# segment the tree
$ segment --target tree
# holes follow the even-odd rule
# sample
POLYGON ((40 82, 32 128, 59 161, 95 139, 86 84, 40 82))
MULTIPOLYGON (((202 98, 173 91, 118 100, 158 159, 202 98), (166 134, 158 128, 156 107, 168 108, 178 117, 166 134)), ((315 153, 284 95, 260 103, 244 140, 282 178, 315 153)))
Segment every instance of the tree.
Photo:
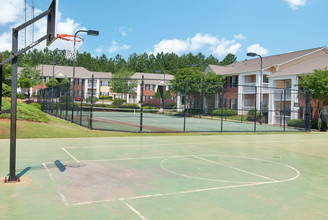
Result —
POLYGON ((127 93, 133 93, 137 85, 137 82, 134 80, 128 80, 133 73, 124 68, 123 68, 118 72, 113 74, 112 78, 110 81, 111 91, 117 93, 125 94, 127 97, 127 93))
POLYGON ((29 88, 30 88, 41 83, 40 74, 40 70, 39 70, 35 67, 34 67, 27 65, 22 69, 22 70, 18 79, 18 83, 19 87, 23 88, 28 89, 28 97, 30 97, 30 92, 29 88))
POLYGON ((227 54, 225 58, 220 62, 220 65, 225 66, 223 65, 228 65, 236 62, 237 61, 237 57, 233 54, 229 53, 230 54, 227 54))
POLYGON ((322 117, 324 104, 328 104, 328 69, 326 68, 324 69, 315 69, 313 73, 309 73, 305 75, 301 75, 303 76, 299 79, 299 86, 300 86, 306 90, 312 92, 312 98, 315 102, 317 106, 317 112, 319 117, 318 120, 318 128, 320 131, 322 122, 321 117, 322 117))

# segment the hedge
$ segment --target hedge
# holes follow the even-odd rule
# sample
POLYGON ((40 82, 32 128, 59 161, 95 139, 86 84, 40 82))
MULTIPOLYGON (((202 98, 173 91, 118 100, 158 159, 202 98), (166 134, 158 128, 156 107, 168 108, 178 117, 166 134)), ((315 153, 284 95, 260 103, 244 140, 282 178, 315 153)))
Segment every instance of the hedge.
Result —
POLYGON ((222 109, 216 109, 211 111, 207 114, 214 116, 234 116, 238 115, 238 111, 237 111, 233 109, 223 109, 223 112, 222 109))

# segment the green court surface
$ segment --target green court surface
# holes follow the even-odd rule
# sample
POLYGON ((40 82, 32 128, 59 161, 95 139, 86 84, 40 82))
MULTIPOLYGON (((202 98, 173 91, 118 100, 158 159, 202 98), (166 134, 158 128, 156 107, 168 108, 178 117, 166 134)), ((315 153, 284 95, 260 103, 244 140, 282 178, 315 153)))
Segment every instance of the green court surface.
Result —
MULTIPOLYGON (((225 120, 223 120, 221 124, 221 119, 217 117, 215 118, 207 116, 201 118, 193 117, 186 117, 185 122, 183 116, 179 116, 169 115, 168 111, 166 114, 156 113, 148 113, 152 110, 144 110, 142 123, 144 132, 184 132, 182 131, 191 132, 254 132, 254 122, 225 120)), ((92 128, 97 129, 122 131, 139 132, 140 130, 140 110, 122 109, 122 111, 118 112, 114 110, 110 111, 93 111, 93 119, 92 128)), ((263 124, 261 125, 257 123, 256 128, 256 132, 283 132, 284 130, 283 126, 263 124)), ((304 130, 304 129, 291 128, 286 126, 285 131, 288 132, 298 132, 304 130)), ((90 118, 88 117, 81 117, 84 119, 82 124, 86 126, 90 118)), ((83 111, 83 116, 87 116, 89 112, 83 111)), ((76 118, 78 118, 78 111, 76 118)))
POLYGON ((9 172, 9 140, 0 140, 0 219, 328 219, 328 175, 328 134, 300 134, 220 135, 183 136, 116 137, 110 138, 50 139, 17 139, 17 172, 21 179, 21 183, 3 183, 3 179, 9 172))

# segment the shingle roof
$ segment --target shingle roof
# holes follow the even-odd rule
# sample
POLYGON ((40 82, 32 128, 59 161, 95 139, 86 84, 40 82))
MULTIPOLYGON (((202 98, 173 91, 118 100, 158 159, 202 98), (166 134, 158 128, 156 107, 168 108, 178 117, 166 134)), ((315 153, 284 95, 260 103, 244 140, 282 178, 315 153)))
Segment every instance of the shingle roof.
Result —
MULTIPOLYGON (((86 69, 83 67, 75 67, 75 78, 82 78, 84 79, 91 78, 93 74, 95 78, 112 78, 112 73, 108 72, 96 72, 90 71, 86 69)), ((55 65, 55 69, 54 71, 55 75, 60 72, 67 76, 68 78, 72 78, 73 76, 73 67, 71 66, 61 66, 55 65)), ((43 75, 46 77, 51 77, 53 73, 53 66, 51 65, 43 65, 43 75)), ((40 65, 36 68, 39 69, 41 72, 42 70, 42 65, 40 65)), ((24 68, 20 67, 18 69, 18 73, 24 68)))
MULTIPOLYGON (((217 74, 227 75, 232 74, 234 74, 246 72, 259 71, 260 69, 260 58, 255 58, 257 59, 252 59, 234 63, 226 66, 210 65, 209 66, 210 69, 217 74)), ((265 69, 294 59, 313 52, 323 49, 325 47, 320 47, 316 48, 287 53, 276 55, 265 57, 262 58, 263 69, 265 69)))
POLYGON ((322 54, 312 58, 288 67, 282 70, 275 73, 268 77, 278 77, 292 75, 298 74, 313 73, 313 70, 316 69, 323 69, 328 67, 328 54, 326 53, 327 54, 322 54))

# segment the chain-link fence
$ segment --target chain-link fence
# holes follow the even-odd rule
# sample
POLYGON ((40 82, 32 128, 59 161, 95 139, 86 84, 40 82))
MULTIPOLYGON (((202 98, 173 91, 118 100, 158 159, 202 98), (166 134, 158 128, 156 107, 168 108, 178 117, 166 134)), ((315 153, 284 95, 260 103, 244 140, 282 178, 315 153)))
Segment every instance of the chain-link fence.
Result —
POLYGON ((158 79, 143 78, 137 79, 95 79, 95 78, 75 80, 74 91, 72 85, 64 84, 51 88, 43 89, 38 97, 43 111, 53 115, 91 129, 134 132, 292 132, 309 130, 311 121, 311 95, 300 90, 277 88, 261 87, 253 85, 228 85, 209 82, 166 80, 162 78, 158 79))

